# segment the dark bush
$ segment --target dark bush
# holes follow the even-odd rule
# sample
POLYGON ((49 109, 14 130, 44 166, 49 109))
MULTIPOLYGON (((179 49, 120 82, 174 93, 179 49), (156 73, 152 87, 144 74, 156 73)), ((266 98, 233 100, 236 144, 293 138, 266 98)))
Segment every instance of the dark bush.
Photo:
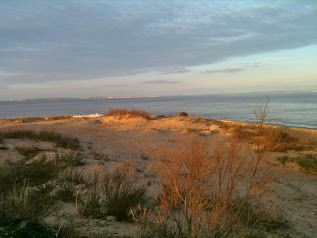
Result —
POLYGON ((34 220, 7 220, 5 221, 0 223, 0 237, 3 238, 56 238, 56 234, 54 230, 53 229, 34 220))
POLYGON ((188 116, 188 113, 186 112, 180 112, 179 111, 178 116, 188 116))

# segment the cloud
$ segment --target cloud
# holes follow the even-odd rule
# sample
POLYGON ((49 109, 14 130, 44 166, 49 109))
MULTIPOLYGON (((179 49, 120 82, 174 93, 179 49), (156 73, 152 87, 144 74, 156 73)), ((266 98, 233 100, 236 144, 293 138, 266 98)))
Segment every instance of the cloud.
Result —
POLYGON ((236 67, 238 68, 227 68, 219 69, 211 70, 207 70, 200 73, 202 74, 207 74, 222 73, 233 73, 240 72, 245 70, 245 68, 240 68, 236 67))
POLYGON ((254 68, 257 68, 261 66, 263 64, 260 62, 254 62, 253 65, 254 68))
POLYGON ((3 77, 18 76, 23 75, 23 73, 11 72, 1 71, 0 69, 0 78, 3 77))
POLYGON ((177 81, 163 80, 149 80, 151 81, 146 81, 140 83, 142 84, 178 84, 182 83, 177 81))
POLYGON ((186 68, 171 68, 173 69, 168 69, 160 72, 159 74, 178 74, 190 72, 190 70, 186 68))
POLYGON ((131 75, 151 69, 173 68, 160 73, 167 74, 186 73, 188 67, 217 63, 230 58, 250 55, 317 44, 316 18, 317 12, 317 1, 299 1, 233 1, 229 0, 217 1, 199 1, 195 0, 181 1, 168 0, 156 1, 82 1, 78 3, 74 1, 62 1, 64 2, 28 0, 18 4, 14 1, 5 1, 0 7, 0 66, 10 72, 19 72, 24 73, 23 77, 13 77, 6 83, 19 82, 53 82, 65 80, 86 80, 131 75))
POLYGON ((109 85, 105 85, 105 87, 127 87, 130 85, 126 84, 113 84, 109 85))

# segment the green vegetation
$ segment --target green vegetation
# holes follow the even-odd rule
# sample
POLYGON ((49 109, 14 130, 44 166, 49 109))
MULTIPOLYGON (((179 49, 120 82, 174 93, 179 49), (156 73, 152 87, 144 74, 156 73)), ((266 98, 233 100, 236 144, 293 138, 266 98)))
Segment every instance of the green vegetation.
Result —
POLYGON ((47 131, 41 131, 39 132, 27 130, 15 130, 17 131, 0 132, 0 138, 21 139, 25 138, 37 141, 45 141, 52 142, 56 144, 56 146, 61 147, 66 149, 70 149, 77 150, 81 148, 79 140, 76 138, 65 136, 61 134, 53 132, 47 131))
POLYGON ((0 176, 0 185, 1 189, 0 194, 4 193, 9 190, 15 186, 21 186, 26 180, 30 186, 36 186, 44 184, 53 179, 56 179, 58 174, 59 170, 58 164, 53 161, 47 161, 44 159, 41 160, 36 161, 27 164, 23 161, 10 165, 5 165, 0 167, 1 171, 0 176))
POLYGON ((56 232, 51 228, 38 222, 39 221, 29 220, 5 220, 7 221, 0 222, 0 237, 3 238, 56 238, 56 232))
POLYGON ((293 162, 297 164, 307 172, 313 173, 317 173, 317 155, 315 154, 305 154, 303 155, 294 157, 286 156, 279 157, 278 159, 281 163, 285 165, 288 162, 293 162))

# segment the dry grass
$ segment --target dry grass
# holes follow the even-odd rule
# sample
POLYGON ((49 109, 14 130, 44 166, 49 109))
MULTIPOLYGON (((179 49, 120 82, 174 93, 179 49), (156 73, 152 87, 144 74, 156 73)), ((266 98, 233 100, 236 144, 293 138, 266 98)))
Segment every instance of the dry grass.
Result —
POLYGON ((145 199, 146 188, 141 182, 132 164, 130 163, 122 163, 115 167, 113 171, 102 174, 98 166, 93 169, 93 172, 89 179, 90 183, 90 188, 87 196, 81 199, 81 206, 80 211, 83 215, 96 218, 103 218, 110 215, 114 216, 118 220, 130 220, 129 211, 130 209, 135 207, 140 203, 142 203, 145 199))
POLYGON ((72 149, 77 150, 81 148, 79 140, 76 138, 71 137, 67 136, 57 133, 49 131, 42 131, 38 132, 29 130, 14 130, 16 131, 12 131, 0 132, 0 138, 17 139, 24 139, 24 138, 33 140, 38 141, 46 141, 55 143, 56 145, 57 146, 68 149, 72 149))
POLYGON ((24 156, 26 160, 28 160, 39 154, 42 150, 41 150, 36 147, 15 147, 15 148, 20 154, 24 156))
POLYGON ((52 120, 52 121, 61 120, 71 119, 74 117, 71 115, 63 115, 65 116, 60 116, 42 117, 30 117, 18 118, 10 119, 8 120, 22 123, 26 123, 39 121, 43 121, 52 120))
POLYGON ((148 120, 152 118, 152 115, 149 113, 145 111, 141 110, 128 110, 124 108, 112 109, 111 107, 108 112, 104 115, 107 116, 113 116, 118 119, 127 118, 141 118, 146 119, 148 120))
POLYGON ((279 157, 278 160, 284 165, 289 162, 293 162, 299 165, 305 171, 313 174, 317 174, 317 155, 315 154, 303 154, 305 155, 300 155, 295 157, 285 156, 279 157))
POLYGON ((285 223, 279 216, 272 211, 261 208, 261 198, 263 194, 267 195, 270 187, 271 177, 268 168, 264 163, 265 153, 260 150, 256 153, 249 150, 244 146, 234 141, 228 144, 221 142, 212 153, 207 146, 196 139, 190 143, 180 144, 177 150, 170 150, 166 148, 162 148, 158 151, 153 168, 160 178, 162 185, 162 190, 157 200, 159 205, 155 212, 143 209, 139 215, 135 212, 132 212, 134 219, 141 222, 148 233, 160 237, 224 237, 235 234, 240 234, 247 230, 253 229, 272 230, 282 227, 285 223))
POLYGON ((265 144, 265 150, 273 152, 285 152, 291 150, 299 151, 308 150, 315 148, 316 142, 306 138, 298 136, 292 135, 285 129, 281 128, 277 128, 263 127, 262 129, 257 125, 249 125, 247 126, 237 126, 232 129, 233 134, 234 138, 240 141, 243 141, 250 145, 256 145, 259 139, 264 146, 265 144))

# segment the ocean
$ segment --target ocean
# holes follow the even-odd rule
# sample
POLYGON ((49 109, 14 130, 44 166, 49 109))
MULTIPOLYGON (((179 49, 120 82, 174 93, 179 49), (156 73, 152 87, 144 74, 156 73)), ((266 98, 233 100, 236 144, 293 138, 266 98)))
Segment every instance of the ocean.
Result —
POLYGON ((102 114, 108 111, 109 108, 117 108, 138 109, 145 110, 155 115, 175 115, 182 110, 192 115, 197 115, 208 118, 230 120, 246 122, 255 122, 256 119, 252 109, 257 106, 265 106, 268 96, 270 99, 268 109, 268 118, 267 123, 287 126, 311 128, 317 129, 317 92, 275 92, 273 93, 255 93, 233 94, 214 95, 192 96, 175 96, 153 97, 127 98, 100 98, 80 99, 76 98, 68 99, 39 99, 16 101, 0 101, 0 118, 15 118, 39 116, 76 115, 102 114))

